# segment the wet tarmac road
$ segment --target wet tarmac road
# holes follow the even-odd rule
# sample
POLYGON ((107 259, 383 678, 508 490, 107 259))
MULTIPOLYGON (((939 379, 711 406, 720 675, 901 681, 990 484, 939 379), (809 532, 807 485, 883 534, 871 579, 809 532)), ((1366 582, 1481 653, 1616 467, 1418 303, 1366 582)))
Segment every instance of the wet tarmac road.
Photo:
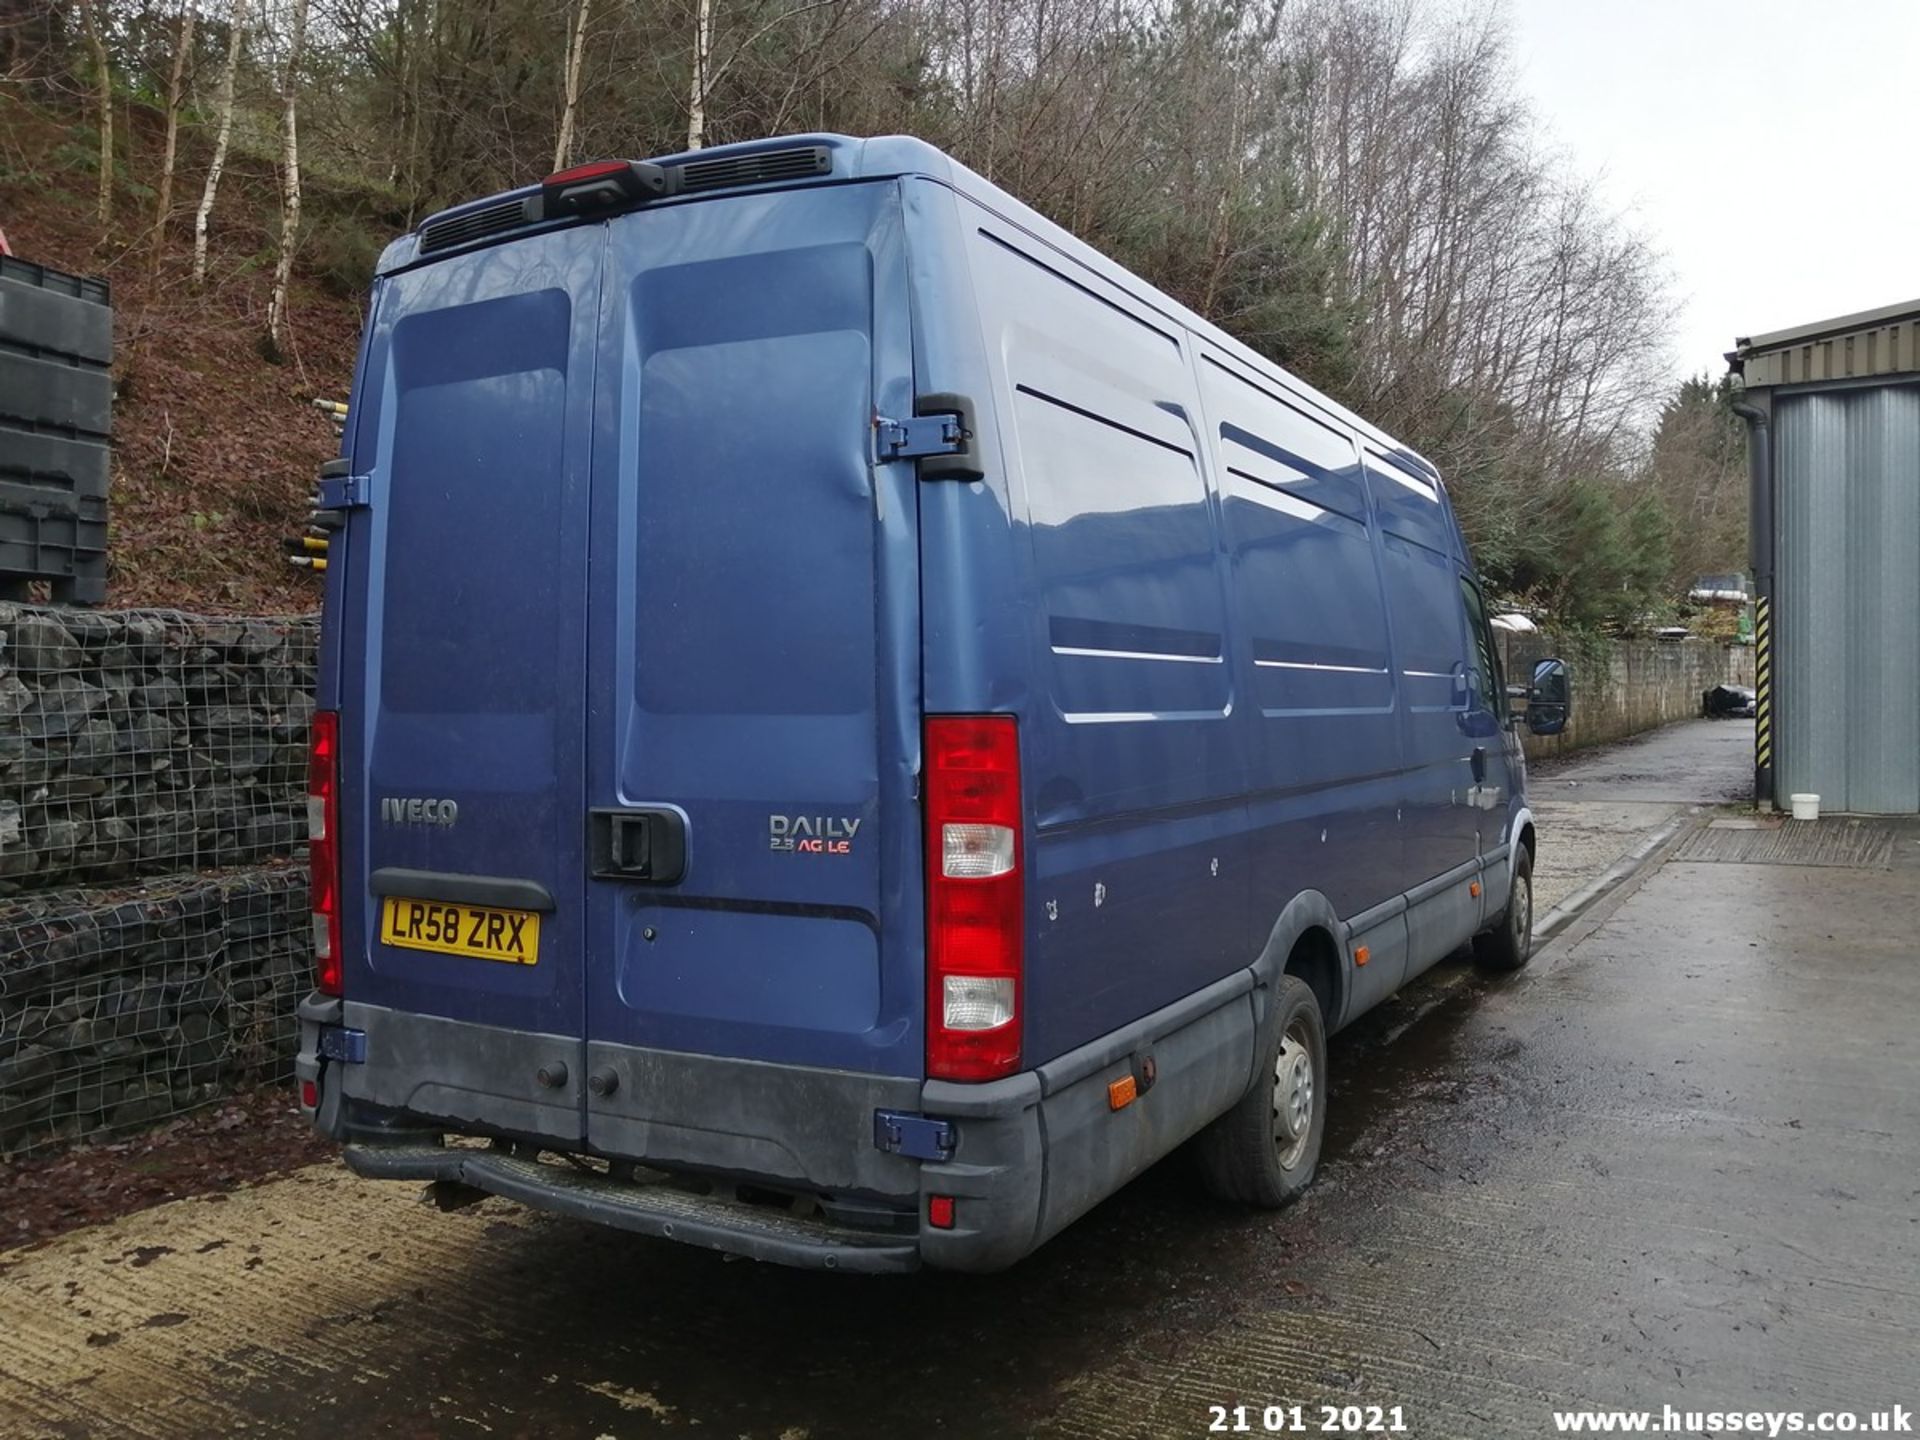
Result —
POLYGON ((1166 1436, 1206 1434, 1209 1404, 1403 1405, 1412 1436, 1543 1436, 1566 1405, 1873 1409, 1920 1399, 1920 1059, 1908 1038, 1920 1009, 1920 835, 1903 831, 1890 870, 1670 862, 1616 892, 1515 979, 1492 983, 1453 965, 1333 1042, 1334 1098, 1321 1183, 1288 1213, 1255 1216, 1203 1201, 1177 1158, 1142 1179, 1005 1276, 866 1280, 780 1270, 580 1227, 494 1202, 446 1216, 421 1206, 412 1188, 372 1185, 325 1166, 229 1198, 180 1202, 0 1260, 0 1433, 12 1435, 327 1435, 1166 1436))

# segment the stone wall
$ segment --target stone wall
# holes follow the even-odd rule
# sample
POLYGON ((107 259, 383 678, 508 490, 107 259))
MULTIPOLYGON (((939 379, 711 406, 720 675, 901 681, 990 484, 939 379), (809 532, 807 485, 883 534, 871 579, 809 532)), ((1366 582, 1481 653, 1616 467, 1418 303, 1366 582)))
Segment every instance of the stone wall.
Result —
POLYGON ((1573 713, 1567 730, 1557 737, 1524 736, 1529 758, 1544 757, 1618 740, 1672 722, 1701 715, 1703 692, 1719 683, 1753 686, 1754 654, 1752 647, 1693 640, 1670 642, 1639 640, 1610 642, 1601 653, 1561 646, 1552 636, 1538 633, 1503 635, 1505 669, 1510 683, 1525 683, 1537 659, 1556 654, 1566 659, 1572 673, 1573 713))
POLYGON ((318 630, 312 617, 226 619, 161 612, 93 612, 0 605, 0 1153, 17 1153, 79 1137, 102 1137, 188 1109, 245 1080, 281 1077, 290 1066, 292 1010, 312 968, 304 864, 306 750, 318 630))

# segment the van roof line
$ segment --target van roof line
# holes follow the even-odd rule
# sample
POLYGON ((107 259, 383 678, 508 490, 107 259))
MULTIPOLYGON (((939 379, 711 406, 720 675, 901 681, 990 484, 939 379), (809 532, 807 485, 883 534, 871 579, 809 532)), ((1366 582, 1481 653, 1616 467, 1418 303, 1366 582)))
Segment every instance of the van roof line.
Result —
MULTIPOLYGON (((836 181, 916 176, 933 180, 982 205, 1065 258, 1078 263, 1163 318, 1177 324, 1239 362, 1265 370, 1281 368, 1200 315, 1156 289, 1090 245, 932 144, 912 136, 892 135, 865 138, 818 131, 729 144, 651 158, 649 163, 669 167, 804 145, 825 146, 836 154, 836 181)), ((1385 456, 1441 482, 1440 472, 1426 457, 1284 369, 1274 379, 1295 398, 1339 422, 1385 456)), ((416 258, 419 233, 432 224, 501 202, 537 194, 541 186, 534 184, 486 196, 438 211, 388 246, 375 272, 384 275, 412 264, 416 258)))

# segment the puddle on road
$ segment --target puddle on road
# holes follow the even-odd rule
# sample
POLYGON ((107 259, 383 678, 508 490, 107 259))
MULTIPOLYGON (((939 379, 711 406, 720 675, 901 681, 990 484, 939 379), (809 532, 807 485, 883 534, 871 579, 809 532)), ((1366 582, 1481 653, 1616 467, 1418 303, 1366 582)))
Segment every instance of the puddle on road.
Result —
POLYGON ((1419 1102, 1440 1096, 1455 1097, 1470 1081, 1460 1062, 1462 1033, 1486 994, 1500 982, 1473 970, 1471 960, 1452 958, 1336 1036, 1330 1042, 1331 1097, 1322 1155, 1323 1170, 1335 1172, 1359 1152, 1389 1144, 1419 1102))

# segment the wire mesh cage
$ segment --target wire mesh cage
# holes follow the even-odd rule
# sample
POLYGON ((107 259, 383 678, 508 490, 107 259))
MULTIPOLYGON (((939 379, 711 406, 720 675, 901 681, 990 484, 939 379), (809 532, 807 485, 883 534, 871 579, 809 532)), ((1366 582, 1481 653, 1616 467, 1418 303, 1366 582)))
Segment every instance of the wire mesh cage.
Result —
POLYGON ((89 612, 0 604, 0 1155, 121 1133, 191 1109, 247 1082, 285 1078, 292 1068, 294 1008, 311 975, 311 946, 305 866, 305 766, 318 628, 312 617, 226 619, 157 611, 89 612))
POLYGON ((0 1151, 16 1155, 76 1140, 106 1138, 188 1111, 248 1082, 285 1079, 291 1072, 296 1004, 312 975, 305 869, 287 862, 221 874, 165 881, 121 893, 79 892, 12 902, 0 916, 0 1151))
POLYGON ((248 863, 289 854, 304 841, 304 766, 318 628, 310 617, 219 619, 165 612, 81 612, 0 607, 0 895, 248 863))

